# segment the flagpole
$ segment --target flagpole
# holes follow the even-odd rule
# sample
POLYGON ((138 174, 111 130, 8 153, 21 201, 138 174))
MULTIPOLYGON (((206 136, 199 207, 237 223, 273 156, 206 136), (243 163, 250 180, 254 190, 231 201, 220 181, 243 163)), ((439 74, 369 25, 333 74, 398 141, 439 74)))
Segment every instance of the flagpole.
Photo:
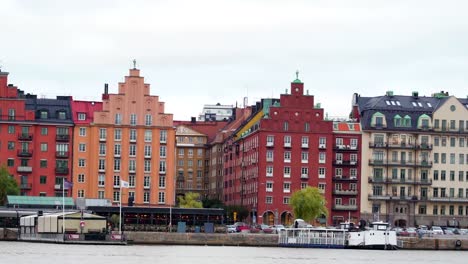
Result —
POLYGON ((122 224, 121 222, 122 206, 122 182, 120 182, 120 186, 119 201, 119 234, 122 234, 121 229, 122 224))
POLYGON ((63 179, 62 186, 63 195, 62 196, 62 206, 63 214, 62 219, 63 217, 62 221, 63 237, 65 240, 65 179, 63 179))

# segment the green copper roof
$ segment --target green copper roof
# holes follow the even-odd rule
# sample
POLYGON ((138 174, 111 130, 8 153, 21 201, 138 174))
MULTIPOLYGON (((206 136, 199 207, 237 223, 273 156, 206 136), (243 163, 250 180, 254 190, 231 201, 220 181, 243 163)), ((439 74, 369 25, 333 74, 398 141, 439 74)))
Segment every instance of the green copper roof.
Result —
MULTIPOLYGON (((50 205, 54 206, 58 205, 62 205, 63 201, 62 197, 52 197, 30 196, 15 196, 9 195, 7 196, 8 202, 9 204, 14 205, 12 204, 21 205, 50 205)), ((74 204, 73 198, 69 197, 65 197, 65 205, 68 206, 73 206, 74 204)))

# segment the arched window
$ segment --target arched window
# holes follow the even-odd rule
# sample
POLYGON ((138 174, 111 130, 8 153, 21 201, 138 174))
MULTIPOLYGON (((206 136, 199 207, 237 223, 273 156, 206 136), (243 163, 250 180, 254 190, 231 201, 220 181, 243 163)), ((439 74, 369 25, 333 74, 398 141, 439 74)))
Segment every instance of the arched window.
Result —
POLYGON ((394 126, 397 127, 401 127, 402 125, 402 120, 401 116, 397 114, 397 115, 394 116, 394 126))
POLYGON ((411 127, 411 117, 408 115, 407 114, 404 118, 403 122, 403 126, 406 127, 411 127))
POLYGON ((430 117, 428 115, 424 114, 420 116, 419 115, 418 122, 418 128, 424 129, 428 129, 430 126, 430 117))
POLYGON ((385 117, 382 113, 378 112, 377 112, 372 115, 371 124, 371 126, 374 127, 379 128, 386 127, 385 117))

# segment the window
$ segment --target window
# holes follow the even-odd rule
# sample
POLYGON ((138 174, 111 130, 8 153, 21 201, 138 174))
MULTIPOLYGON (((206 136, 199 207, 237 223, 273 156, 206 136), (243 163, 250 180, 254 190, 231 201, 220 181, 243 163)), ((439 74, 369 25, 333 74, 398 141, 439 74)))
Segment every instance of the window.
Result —
POLYGON ((144 172, 151 172, 151 164, 150 160, 144 160, 144 172))
POLYGON ((117 157, 121 155, 121 145, 119 144, 115 144, 114 147, 114 156, 118 156, 117 157))
POLYGON ((120 192, 118 191, 114 191, 113 194, 113 201, 115 202, 119 202, 120 200, 120 192))
POLYGON ((151 126, 152 124, 152 115, 148 114, 146 114, 145 117, 145 125, 147 126, 151 126))
POLYGON ((48 148, 48 144, 46 143, 41 143, 40 147, 42 152, 47 152, 48 148))
POLYGON ((130 129, 130 140, 131 142, 135 142, 137 139, 137 133, 136 129, 130 129))
POLYGON ((167 139, 167 131, 165 130, 161 130, 160 133, 160 143, 166 143, 167 139))
POLYGON ((121 160, 119 159, 114 159, 114 171, 120 171, 121 167, 121 160))
POLYGON ((438 170, 434 170, 433 173, 433 180, 435 181, 439 180, 439 171, 438 170))
POLYGON ((158 203, 163 204, 165 203, 165 192, 159 192, 158 195, 158 203))
POLYGON ((129 172, 135 172, 136 168, 136 160, 132 159, 130 159, 129 162, 129 172))
MULTIPOLYGON (((79 136, 86 136, 86 128, 84 127, 80 127, 79 130, 79 136)), ((48 129, 46 128, 45 128, 46 130, 48 129)), ((47 135, 47 132, 46 133, 47 135)))
POLYGON ((301 152, 301 163, 308 163, 308 152, 301 152))
POLYGON ((137 115, 133 113, 130 115, 130 125, 135 126, 137 122, 137 115))
POLYGON ((98 187, 104 187, 105 185, 105 175, 101 174, 99 174, 98 177, 98 187))
POLYGON ((151 157, 151 152, 152 152, 151 150, 151 146, 149 145, 145 145, 144 148, 144 156, 147 157, 151 157))
POLYGON ((166 158, 166 146, 160 146, 160 158, 166 158))
POLYGON ((85 159, 79 159, 78 162, 78 167, 85 167, 86 166, 85 161, 85 159))
POLYGON ((193 160, 188 160, 187 163, 188 168, 189 167, 193 167, 193 160))
POLYGON ((115 125, 121 125, 122 123, 122 115, 120 113, 116 113, 115 116, 115 125))
POLYGON ((41 110, 39 114, 40 114, 40 119, 48 119, 48 111, 44 110, 41 110))
POLYGON ((310 130, 310 124, 307 122, 305 122, 304 125, 304 130, 305 132, 309 132, 310 130))
POLYGON ((283 183, 283 192, 286 193, 290 193, 290 189, 291 183, 287 182, 283 183))
POLYGON ((99 131, 99 139, 101 140, 105 140, 107 136, 107 132, 106 128, 100 128, 99 131))
POLYGON ((184 149, 180 148, 179 150, 178 148, 178 155, 180 156, 184 156, 184 149))
POLYGON ((301 140, 302 146, 303 147, 307 147, 309 144, 309 137, 305 136, 303 136, 301 140))
POLYGON ((113 186, 116 187, 120 187, 120 176, 118 175, 114 175, 113 180, 113 186))
POLYGON ((321 167, 318 169, 319 178, 325 178, 325 170, 326 172, 325 168, 321 167))
POLYGON ((85 181, 85 175, 83 174, 78 174, 78 180, 77 178, 78 183, 84 183, 85 181))
POLYGON ((129 156, 134 157, 136 156, 136 145, 132 144, 130 144, 129 147, 129 156))
POLYGON ((456 138, 454 137, 450 137, 450 147, 455 147, 456 143, 456 138))
POLYGON ((307 182, 301 182, 301 189, 303 189, 307 188, 308 185, 307 182))
POLYGON ((135 176, 134 174, 130 174, 128 178, 129 186, 129 187, 134 188, 135 186, 135 176))
POLYGON ((78 120, 80 120, 81 121, 86 120, 86 114, 84 113, 78 113, 78 120))
POLYGON ((284 146, 287 147, 291 147, 291 136, 284 136, 284 146))
POLYGON ((77 197, 79 198, 83 198, 84 196, 84 190, 78 190, 77 197))
POLYGON ((285 166, 284 169, 284 176, 285 178, 289 178, 290 176, 291 171, 291 167, 287 166, 285 166))
POLYGON ((144 176, 144 185, 143 183, 144 188, 150 188, 151 178, 150 176, 144 176))
POLYGON ((86 144, 82 143, 79 143, 79 152, 85 152, 86 150, 86 144))
POLYGON ((342 205, 342 198, 335 198, 335 205, 342 205))
POLYGON ((106 144, 100 143, 99 146, 99 155, 106 155, 106 144))
POLYGON ((289 151, 285 151, 284 154, 284 162, 286 163, 290 163, 291 161, 291 152, 289 151))
POLYGON ((47 160, 43 159, 45 160, 40 160, 40 168, 47 168, 47 160))
POLYGON ((339 177, 338 178, 342 177, 342 168, 335 168, 335 177, 339 177))
POLYGON ((152 140, 152 131, 150 130, 145 130, 145 134, 144 139, 145 142, 151 142, 152 140))
POLYGON ((7 161, 7 166, 9 167, 13 167, 14 165, 14 159, 9 158, 7 161))
POLYGON ((197 155, 198 157, 202 157, 203 155, 203 149, 197 149, 197 155))
POLYGON ((446 153, 441 153, 441 162, 442 164, 446 164, 446 153))
POLYGON ((319 140, 319 147, 322 148, 322 147, 325 148, 326 146, 326 138, 324 137, 320 137, 319 140))
POLYGON ((302 167, 301 170, 301 177, 308 177, 308 168, 306 167, 302 167))
POLYGON ((98 170, 103 171, 105 170, 105 159, 99 159, 98 166, 98 170))
POLYGON ((325 157, 326 157, 326 153, 324 152, 320 152, 319 155, 319 163, 324 164, 326 162, 325 157))
POLYGON ((159 164, 159 172, 162 173, 166 173, 166 161, 162 160, 164 161, 160 161, 159 164))
POLYGON ((165 188, 166 186, 166 177, 162 175, 160 175, 159 178, 159 188, 165 188))
POLYGON ((289 204, 290 202, 290 197, 283 197, 283 204, 289 204))
POLYGON ((266 169, 266 176, 269 177, 273 177, 273 166, 267 166, 266 169))
POLYGON ((283 124, 283 131, 288 131, 289 129, 289 124, 286 120, 283 124))
POLYGON ((266 182, 266 192, 273 192, 273 182, 266 182))
POLYGON ((115 129, 114 132, 114 140, 117 141, 121 141, 122 137, 122 130, 120 129, 115 129))
POLYGON ((273 162, 274 156, 273 158, 273 154, 274 152, 270 150, 269 149, 266 153, 266 161, 269 162, 273 162))
POLYGON ((58 111, 58 119, 63 120, 67 119, 66 118, 66 112, 64 111, 58 111))
POLYGON ((13 141, 8 141, 8 147, 7 145, 8 150, 13 150, 15 147, 15 142, 13 141))

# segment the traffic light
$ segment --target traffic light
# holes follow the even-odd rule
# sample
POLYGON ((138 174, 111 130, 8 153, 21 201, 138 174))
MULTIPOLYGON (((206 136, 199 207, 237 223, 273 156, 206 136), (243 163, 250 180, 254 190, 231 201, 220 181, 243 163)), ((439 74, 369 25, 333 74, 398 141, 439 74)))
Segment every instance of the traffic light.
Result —
POLYGON ((237 212, 233 212, 233 217, 234 221, 237 221, 237 212))

